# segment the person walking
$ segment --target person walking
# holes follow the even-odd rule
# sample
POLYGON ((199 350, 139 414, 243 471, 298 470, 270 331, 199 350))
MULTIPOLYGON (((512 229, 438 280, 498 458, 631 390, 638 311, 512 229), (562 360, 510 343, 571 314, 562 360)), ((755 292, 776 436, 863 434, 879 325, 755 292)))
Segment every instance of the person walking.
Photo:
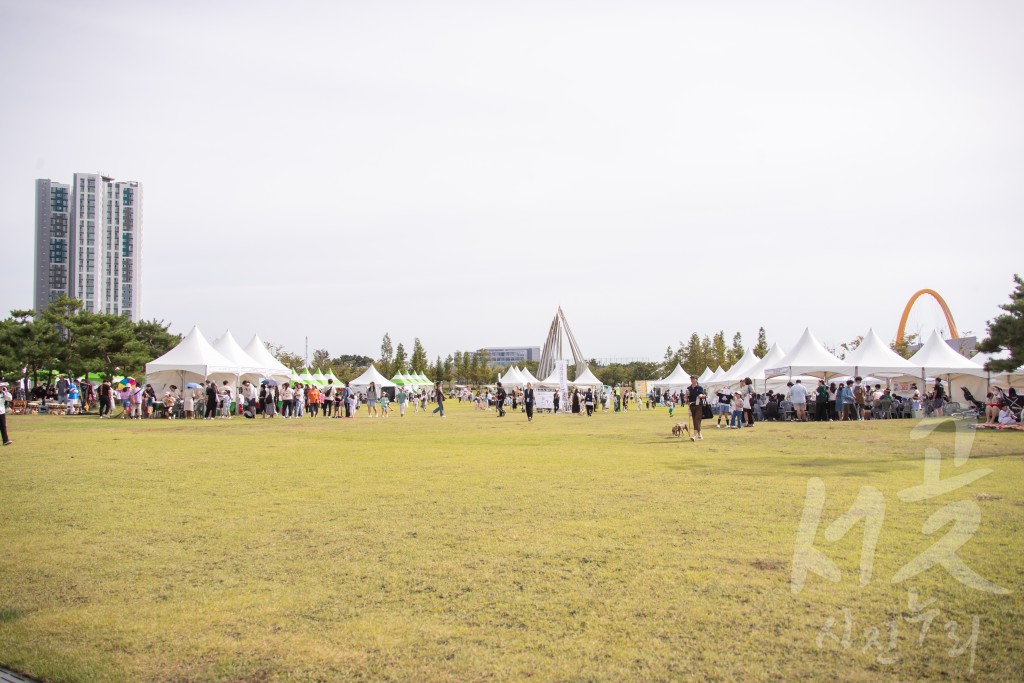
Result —
POLYGON ((404 417, 406 405, 408 399, 408 395, 404 387, 399 387, 396 396, 399 406, 399 413, 400 417, 404 417))
POLYGON ((435 386, 435 396, 437 404, 437 408, 435 408, 432 414, 440 413, 440 417, 443 418, 445 417, 444 412, 444 398, 442 389, 440 381, 435 386))
POLYGON ((584 402, 587 416, 590 417, 593 415, 594 407, 594 394, 592 388, 588 388, 585 394, 584 398, 584 402))
POLYGON ((571 400, 571 412, 577 415, 581 415, 581 403, 578 389, 574 389, 571 400))
POLYGON ((9 437, 6 424, 7 404, 13 400, 13 396, 9 390, 9 384, 3 380, 0 384, 0 436, 3 446, 8 446, 13 444, 9 437))
POLYGON ((366 401, 368 412, 368 417, 371 417, 370 412, 374 418, 379 417, 377 405, 379 401, 379 395, 374 382, 371 382, 366 393, 366 401))
POLYGON ((531 383, 528 383, 523 394, 523 402, 528 421, 532 421, 535 401, 535 394, 531 383))
POLYGON ((700 386, 696 375, 690 375, 690 385, 686 390, 686 398, 693 425, 693 432, 690 437, 691 441, 702 440, 701 423, 703 415, 703 405, 706 400, 706 394, 704 388, 700 386))
POLYGON ((104 380, 99 389, 99 412, 100 418, 109 417, 112 411, 112 389, 109 378, 104 380))
POLYGON ((495 403, 497 411, 497 417, 501 418, 505 416, 505 410, 504 405, 507 397, 507 393, 501 382, 498 382, 495 397, 495 403))
POLYGON ((559 412, 560 398, 561 393, 560 390, 555 390, 553 398, 553 414, 557 414, 559 412))
POLYGON ((321 393, 323 400, 323 408, 322 412, 324 417, 327 418, 331 417, 332 407, 334 401, 336 388, 334 387, 332 378, 328 378, 326 386, 321 393))

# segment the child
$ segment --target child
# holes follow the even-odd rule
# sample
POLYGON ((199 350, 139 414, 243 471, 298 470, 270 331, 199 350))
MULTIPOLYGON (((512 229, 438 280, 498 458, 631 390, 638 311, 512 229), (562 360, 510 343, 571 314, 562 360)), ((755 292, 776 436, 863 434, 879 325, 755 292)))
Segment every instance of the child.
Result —
POLYGON ((674 411, 674 403, 675 402, 668 398, 667 402, 669 413, 670 418, 673 417, 674 411))
POLYGON ((382 417, 389 417, 389 409, 390 399, 386 393, 382 393, 379 399, 379 403, 381 407, 382 417))
POLYGON ((744 404, 744 398, 742 394, 737 391, 733 396, 731 410, 731 422, 727 428, 732 429, 738 429, 742 428, 744 404))

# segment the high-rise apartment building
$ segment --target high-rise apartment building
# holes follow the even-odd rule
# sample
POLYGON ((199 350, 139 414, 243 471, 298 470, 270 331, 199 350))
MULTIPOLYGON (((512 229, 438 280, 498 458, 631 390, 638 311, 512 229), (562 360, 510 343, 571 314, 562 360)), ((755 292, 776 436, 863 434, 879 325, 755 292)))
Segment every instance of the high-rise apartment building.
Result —
POLYGON ((141 320, 141 267, 142 185, 133 181, 117 181, 101 174, 76 173, 70 187, 47 180, 37 180, 35 308, 39 311, 61 294, 82 300, 86 311, 127 316, 131 320, 141 320), (66 264, 64 281, 59 278, 61 264, 66 264), (62 237, 58 227, 62 224, 67 226, 62 237), (61 214, 53 207, 64 207, 61 214))
POLYGON ((70 223, 71 189, 69 185, 54 182, 47 179, 38 179, 36 183, 36 230, 34 296, 33 308, 37 311, 44 309, 60 295, 69 293, 71 273, 70 223))

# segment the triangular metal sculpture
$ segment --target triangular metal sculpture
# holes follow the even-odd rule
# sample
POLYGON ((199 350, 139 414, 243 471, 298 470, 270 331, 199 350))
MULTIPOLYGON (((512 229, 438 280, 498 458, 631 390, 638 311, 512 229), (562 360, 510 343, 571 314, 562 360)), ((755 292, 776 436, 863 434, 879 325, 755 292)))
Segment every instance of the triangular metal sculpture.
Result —
POLYGON ((566 336, 572 358, 575 363, 576 376, 580 376, 587 370, 587 363, 574 338, 560 305, 550 327, 547 338, 542 350, 537 376, 542 377, 547 377, 553 372, 555 360, 563 359, 562 335, 566 336))

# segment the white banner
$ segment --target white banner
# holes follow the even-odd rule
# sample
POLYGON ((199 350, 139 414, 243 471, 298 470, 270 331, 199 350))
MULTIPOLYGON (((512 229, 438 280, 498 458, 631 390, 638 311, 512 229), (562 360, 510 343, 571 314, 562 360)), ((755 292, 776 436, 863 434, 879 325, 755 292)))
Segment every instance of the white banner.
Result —
POLYGON ((559 383, 560 403, 560 410, 566 410, 569 404, 569 388, 567 376, 567 372, 568 360, 556 360, 554 363, 559 383))
POLYGON ((539 410, 553 410, 555 391, 549 391, 535 390, 535 408, 539 410))

